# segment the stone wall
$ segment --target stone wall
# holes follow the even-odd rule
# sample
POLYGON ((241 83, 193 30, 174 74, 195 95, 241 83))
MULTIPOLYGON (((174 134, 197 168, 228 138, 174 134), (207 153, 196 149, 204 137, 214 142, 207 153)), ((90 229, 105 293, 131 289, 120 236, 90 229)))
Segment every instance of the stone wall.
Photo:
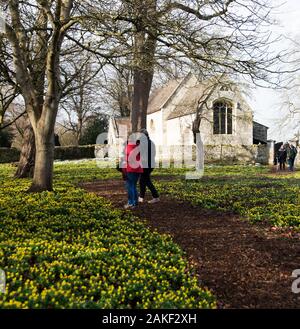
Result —
POLYGON ((240 146, 224 145, 213 146, 207 145, 205 148, 205 163, 224 163, 228 164, 233 163, 239 163, 243 164, 252 163, 269 164, 269 159, 270 151, 267 145, 250 145, 252 146, 244 145, 240 146))
MULTIPOLYGON (((269 145, 250 145, 252 146, 244 145, 245 146, 221 145, 216 146, 210 145, 205 145, 204 150, 206 163, 239 164, 253 164, 258 163, 266 165, 269 164, 273 164, 273 159, 272 150, 269 145)), ((193 145, 187 146, 176 145, 164 147, 156 145, 156 162, 158 163, 162 161, 165 163, 169 162, 183 163, 187 164, 196 160, 196 146, 193 145)), ((109 158, 118 158, 119 153, 117 145, 114 147, 107 147, 110 151, 109 158)), ((103 157, 103 147, 96 147, 99 159, 103 157)))

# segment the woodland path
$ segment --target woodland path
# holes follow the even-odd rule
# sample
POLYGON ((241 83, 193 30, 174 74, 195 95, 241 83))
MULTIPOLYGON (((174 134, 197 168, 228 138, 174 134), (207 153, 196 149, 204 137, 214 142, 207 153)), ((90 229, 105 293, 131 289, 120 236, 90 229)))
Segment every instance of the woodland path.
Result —
MULTIPOLYGON (((285 232, 274 232, 267 225, 253 225, 233 214, 226 214, 204 209, 186 202, 182 202, 167 196, 162 196, 161 202, 155 205, 143 204, 133 211, 134 215, 146 220, 152 229, 156 229, 161 233, 170 234, 175 242, 179 244, 186 253, 191 263, 193 263, 199 276, 200 284, 209 288, 216 296, 219 308, 300 308, 300 295, 293 294, 291 290, 293 279, 291 275, 294 270, 300 268, 300 236, 285 232)), ((122 208, 126 201, 126 194, 123 181, 115 180, 102 180, 80 185, 88 191, 110 200, 114 206, 122 208)))

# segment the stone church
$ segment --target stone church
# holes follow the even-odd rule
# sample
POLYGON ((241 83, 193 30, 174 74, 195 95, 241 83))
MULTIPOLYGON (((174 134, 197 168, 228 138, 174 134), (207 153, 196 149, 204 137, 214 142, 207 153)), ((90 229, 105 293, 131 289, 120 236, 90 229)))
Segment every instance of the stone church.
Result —
MULTIPOLYGON (((201 120, 200 129, 201 135, 204 145, 215 146, 225 145, 246 147, 256 144, 267 144, 267 139, 268 127, 253 121, 253 111, 248 104, 237 86, 226 81, 212 87, 212 81, 200 82, 193 74, 189 74, 181 80, 171 80, 164 86, 153 91, 150 96, 147 119, 147 128, 152 139, 157 145, 192 145, 194 141, 192 129, 192 125, 195 118, 198 104, 205 97, 205 105, 201 113, 201 120)), ((109 128, 109 144, 115 144, 117 138, 123 135, 121 130, 125 128, 130 131, 130 118, 111 117, 109 128)))

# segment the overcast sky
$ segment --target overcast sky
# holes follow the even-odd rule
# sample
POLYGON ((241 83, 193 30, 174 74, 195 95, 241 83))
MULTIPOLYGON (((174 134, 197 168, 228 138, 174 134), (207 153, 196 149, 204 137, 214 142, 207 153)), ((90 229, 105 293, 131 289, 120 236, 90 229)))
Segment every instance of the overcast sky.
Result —
MULTIPOLYGON (((255 119, 261 123, 270 127, 269 134, 269 138, 280 140, 287 140, 293 136, 293 131, 289 130, 289 132, 279 132, 278 125, 276 122, 280 117, 280 113, 279 109, 281 100, 278 92, 266 89, 261 89, 259 88, 253 92, 253 99, 249 100, 255 113, 255 119)), ((279 20, 279 26, 274 26, 273 31, 274 35, 284 35, 290 38, 295 38, 300 35, 300 0, 278 0, 274 0, 274 4, 277 6, 281 3, 283 5, 276 9, 273 15, 276 20, 279 20)), ((281 46, 283 50, 289 44, 288 40, 286 44, 281 43, 277 46, 279 51, 281 46)))

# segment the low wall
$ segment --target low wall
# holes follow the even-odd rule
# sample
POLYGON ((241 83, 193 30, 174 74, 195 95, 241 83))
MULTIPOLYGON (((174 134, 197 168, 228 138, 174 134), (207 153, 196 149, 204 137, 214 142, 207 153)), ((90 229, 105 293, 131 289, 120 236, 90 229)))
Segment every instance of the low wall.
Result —
MULTIPOLYGON (((81 146, 59 147, 55 147, 54 155, 54 159, 63 161, 64 160, 71 160, 90 159, 95 158, 95 151, 96 145, 88 145, 86 146, 81 146)), ((0 163, 7 163, 18 162, 20 157, 20 151, 15 148, 0 148, 0 163)))
POLYGON ((236 146, 228 145, 220 145, 216 146, 207 145, 205 148, 205 162, 210 163, 218 162, 221 163, 252 163, 269 164, 269 150, 267 145, 236 146))
MULTIPOLYGON (((272 151, 269 145, 234 146, 230 145, 207 145, 204 147, 205 159, 206 164, 207 163, 236 164, 260 163, 261 164, 273 164, 273 160, 272 151)), ((161 146, 156 146, 156 159, 157 163, 160 161, 171 162, 175 161, 178 163, 182 161, 186 162, 190 159, 194 161, 196 160, 196 146, 192 145, 188 146, 175 145, 167 147, 161 146)), ((117 146, 111 146, 109 149, 109 158, 118 158, 119 151, 117 146)), ((97 145, 96 150, 99 150, 97 157, 102 159, 103 155, 103 147, 98 147, 97 145)))

